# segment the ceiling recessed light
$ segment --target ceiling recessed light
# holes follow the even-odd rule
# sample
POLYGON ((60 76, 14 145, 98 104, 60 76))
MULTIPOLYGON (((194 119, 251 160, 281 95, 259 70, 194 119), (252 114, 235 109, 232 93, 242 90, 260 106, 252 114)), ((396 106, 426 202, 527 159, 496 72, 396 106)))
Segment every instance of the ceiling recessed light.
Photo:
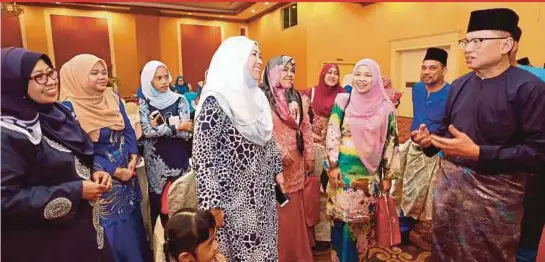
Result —
POLYGON ((265 5, 269 5, 269 2, 265 2, 265 5))
POLYGON ((292 8, 296 8, 295 4, 293 7, 292 5, 292 8))
POLYGON ((223 18, 223 15, 218 16, 221 18, 223 18))
POLYGON ((252 9, 251 12, 254 13, 255 13, 255 9, 252 9))
POLYGON ((107 7, 105 5, 101 5, 102 9, 103 8, 107 7))
POLYGON ((192 13, 188 13, 188 15, 192 15, 192 13))
POLYGON ((61 2, 54 2, 57 4, 61 4, 61 2))

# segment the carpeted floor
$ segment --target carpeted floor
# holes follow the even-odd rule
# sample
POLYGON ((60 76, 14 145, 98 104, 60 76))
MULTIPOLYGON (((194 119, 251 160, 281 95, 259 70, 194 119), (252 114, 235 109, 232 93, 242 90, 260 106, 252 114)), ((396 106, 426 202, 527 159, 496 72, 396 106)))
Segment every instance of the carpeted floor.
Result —
POLYGON ((405 142, 406 141, 410 138, 410 127, 412 122, 412 118, 403 117, 399 117, 398 115, 398 122, 397 120, 398 128, 398 134, 400 142, 400 144, 405 142))
MULTIPOLYGON (((380 262, 384 261, 391 262, 429 262, 431 253, 423 250, 411 245, 400 245, 395 247, 387 248, 372 248, 369 253, 370 257, 369 262, 380 262)), ((330 253, 328 250, 323 252, 314 252, 314 262, 331 262, 330 253)))

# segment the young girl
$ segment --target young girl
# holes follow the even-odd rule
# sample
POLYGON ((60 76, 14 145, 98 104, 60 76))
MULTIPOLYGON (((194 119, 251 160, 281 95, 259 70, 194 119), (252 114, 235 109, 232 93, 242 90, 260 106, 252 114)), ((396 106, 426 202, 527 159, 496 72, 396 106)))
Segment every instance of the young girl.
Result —
POLYGON ((214 217, 209 211, 196 211, 195 209, 187 208, 181 210, 170 218, 167 223, 165 230, 165 240, 164 249, 167 262, 226 262, 225 258, 218 251, 218 244, 216 240, 216 225, 214 217))

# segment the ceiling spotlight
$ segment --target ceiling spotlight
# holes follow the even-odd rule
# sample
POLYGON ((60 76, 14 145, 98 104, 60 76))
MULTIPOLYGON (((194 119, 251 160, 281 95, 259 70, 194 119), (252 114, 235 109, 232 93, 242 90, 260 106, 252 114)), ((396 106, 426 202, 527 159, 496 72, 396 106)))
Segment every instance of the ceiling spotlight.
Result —
POLYGON ((223 15, 219 15, 220 18, 223 18, 223 15))
POLYGON ((105 5, 101 5, 102 9, 103 8, 107 7, 105 5))
POLYGON ((255 13, 255 9, 252 9, 251 12, 254 13, 255 13))
POLYGON ((265 5, 269 5, 269 2, 265 2, 265 5))
POLYGON ((188 13, 188 15, 192 15, 192 13, 188 13))
POLYGON ((55 2, 55 4, 61 4, 61 2, 55 2))

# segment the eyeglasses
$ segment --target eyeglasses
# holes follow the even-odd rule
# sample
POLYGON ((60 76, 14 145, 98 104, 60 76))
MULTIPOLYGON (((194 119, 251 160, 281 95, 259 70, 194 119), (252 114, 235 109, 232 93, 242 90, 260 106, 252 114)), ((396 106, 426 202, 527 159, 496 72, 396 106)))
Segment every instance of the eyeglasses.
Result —
POLYGON ((482 45, 482 42, 486 40, 493 40, 506 39, 511 37, 497 37, 495 38, 474 38, 470 40, 466 39, 462 39, 458 41, 460 48, 465 49, 470 45, 468 44, 472 44, 475 49, 479 49, 482 45))
POLYGON ((43 85, 47 83, 49 77, 52 80, 57 80, 58 76, 58 72, 54 69, 52 69, 44 73, 39 73, 35 75, 30 77, 33 80, 37 83, 43 85))

